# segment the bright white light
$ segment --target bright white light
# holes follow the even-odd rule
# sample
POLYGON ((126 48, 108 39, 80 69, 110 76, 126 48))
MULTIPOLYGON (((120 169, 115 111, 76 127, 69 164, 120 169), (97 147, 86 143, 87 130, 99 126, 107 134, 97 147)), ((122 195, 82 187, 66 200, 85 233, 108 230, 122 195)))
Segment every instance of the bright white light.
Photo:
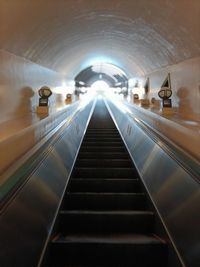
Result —
POLYGON ((71 93, 71 95, 74 91, 74 81, 72 80, 68 81, 62 81, 60 86, 58 86, 54 88, 52 88, 53 93, 60 94, 62 94, 64 97, 67 93, 71 93))
POLYGON ((96 97, 97 95, 101 95, 105 97, 106 95, 111 93, 112 92, 112 88, 104 81, 103 80, 99 80, 95 82, 91 85, 92 86, 87 88, 87 94, 85 95, 88 95, 92 97, 96 97))
POLYGON ((86 55, 87 60, 85 60, 82 66, 83 69, 88 67, 92 65, 98 65, 104 63, 111 64, 121 67, 121 66, 118 61, 117 61, 109 56, 95 53, 90 54, 86 55))
POLYGON ((63 80, 62 85, 61 87, 65 88, 66 86, 66 82, 64 81, 63 80))
POLYGON ((74 80, 70 80, 69 82, 69 86, 74 87, 75 85, 75 81, 74 80))
POLYGON ((91 91, 97 94, 101 94, 102 95, 106 93, 110 88, 110 87, 105 81, 99 80, 95 82, 94 82, 91 87, 91 91))
POLYGON ((133 87, 135 84, 135 78, 130 78, 128 82, 129 83, 129 87, 133 87))
POLYGON ((81 81, 79 81, 80 86, 81 85, 84 85, 85 83, 81 81))

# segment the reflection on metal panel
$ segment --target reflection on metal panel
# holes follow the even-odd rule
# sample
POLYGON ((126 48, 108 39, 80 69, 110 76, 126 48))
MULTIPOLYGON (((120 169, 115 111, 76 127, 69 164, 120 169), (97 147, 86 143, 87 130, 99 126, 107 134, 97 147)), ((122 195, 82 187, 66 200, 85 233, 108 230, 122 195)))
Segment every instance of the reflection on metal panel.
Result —
POLYGON ((46 156, 35 171, 31 175, 28 181, 10 204, 6 208, 1 215, 0 226, 1 231, 0 246, 0 266, 5 267, 9 267, 18 266, 22 267, 33 266, 37 266, 38 261, 45 242, 47 238, 64 191, 68 181, 69 175, 84 133, 92 107, 92 102, 83 109, 79 111, 65 130, 57 141, 51 148, 46 156))
POLYGON ((179 256, 181 259, 184 266, 195 267, 199 267, 200 261, 200 184, 190 173, 185 170, 172 158, 162 149, 160 145, 151 139, 137 124, 129 115, 123 112, 114 103, 109 102, 110 109, 121 133, 126 143, 130 153, 137 167, 139 173, 161 218, 179 256))
POLYGON ((19 168, 24 164, 31 166, 35 158, 37 158, 35 152, 37 152, 41 157, 39 149, 44 150, 42 147, 61 127, 64 127, 69 124, 72 118, 74 118, 76 113, 82 108, 81 105, 86 105, 87 102, 77 102, 62 110, 58 112, 52 114, 48 116, 48 117, 29 127, 20 131, 13 136, 5 140, 0 142, 0 163, 1 161, 0 170, 0 209, 4 201, 12 191, 15 186, 16 189, 16 184, 20 185, 23 179, 22 180, 21 169, 19 173, 19 168), (1 173, 5 166, 5 162, 10 168, 5 168, 6 172, 1 173), (27 162, 27 157, 29 158, 29 162, 27 162))

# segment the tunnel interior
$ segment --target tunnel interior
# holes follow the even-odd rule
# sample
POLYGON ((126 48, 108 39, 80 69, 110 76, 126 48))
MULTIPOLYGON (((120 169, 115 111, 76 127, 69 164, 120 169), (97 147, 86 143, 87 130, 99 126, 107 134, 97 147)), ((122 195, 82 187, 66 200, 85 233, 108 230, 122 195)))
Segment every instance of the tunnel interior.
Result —
POLYGON ((35 111, 38 101, 38 89, 42 86, 49 86, 55 94, 51 98, 52 105, 62 105, 58 95, 74 89, 74 78, 79 80, 80 76, 89 72, 90 66, 107 65, 115 66, 124 71, 125 75, 120 72, 118 77, 109 74, 107 70, 101 73, 92 75, 93 79, 84 78, 90 83, 97 79, 96 75, 102 76, 109 84, 124 83, 125 87, 128 78, 130 89, 134 88, 134 83, 138 81, 141 93, 141 98, 145 97, 144 87, 147 77, 150 81, 149 99, 154 98, 158 99, 158 92, 167 74, 171 74, 172 95, 173 105, 183 117, 190 113, 190 119, 195 120, 200 115, 199 98, 199 61, 200 44, 199 27, 200 5, 199 1, 176 0, 162 1, 157 0, 125 1, 118 0, 114 1, 69 0, 63 1, 44 0, 40 3, 32 0, 28 2, 24 0, 0 0, 1 14, 1 25, 0 29, 1 39, 0 47, 1 87, 1 100, 0 110, 2 115, 0 121, 14 120, 14 114, 24 115, 35 111), (20 92, 27 87, 33 91, 33 96, 25 99, 20 92), (19 109, 20 101, 27 101, 27 105, 19 109), (134 79, 133 86, 129 81, 134 79))
MULTIPOLYGON (((156 143, 149 138, 149 129, 155 130, 191 156, 193 165, 199 170, 200 148, 199 132, 200 126, 200 39, 199 29, 200 0, 139 0, 103 0, 99 1, 89 0, 44 0, 40 1, 30 0, 0 0, 0 159, 0 185, 4 187, 7 202, 7 193, 12 195, 14 201, 6 204, 4 218, 1 222, 3 236, 2 243, 4 259, 13 261, 17 259, 27 265, 16 248, 20 248, 26 255, 26 261, 30 261, 29 256, 35 249, 30 249, 34 243, 38 250, 36 238, 42 238, 43 242, 57 208, 70 172, 87 124, 93 100, 89 102, 89 95, 83 94, 78 99, 73 90, 81 90, 89 88, 103 81, 111 88, 125 90, 130 98, 124 98, 121 94, 111 98, 110 107, 126 142, 132 151, 131 155, 151 192, 152 197, 161 210, 172 235, 177 238, 184 260, 192 266, 199 261, 198 245, 199 219, 195 212, 199 210, 199 177, 190 175, 191 169, 185 169, 179 166, 179 160, 174 160, 164 151, 160 142, 156 143), (39 98, 38 90, 47 85, 53 93, 49 100, 48 114, 37 114, 39 98), (41 148, 43 144, 63 123, 67 125, 65 135, 58 136, 58 141, 48 148, 44 159, 40 149, 34 154, 37 147, 41 148), (171 92, 172 108, 169 113, 163 113, 158 93, 162 87, 170 87, 171 92), (31 173, 27 181, 23 169, 18 169, 22 161, 31 173), (15 225, 27 225, 20 228, 23 233, 19 242, 19 232, 15 230, 13 218, 17 218, 15 225), (32 158, 40 165, 35 173, 32 168, 32 158), (139 123, 149 127, 145 133, 137 127, 139 123), (66 103, 66 96, 71 91, 73 102, 66 103), (190 232, 185 218, 197 218, 191 221, 190 232), (140 102, 134 101, 133 94, 138 94, 140 102), (15 252, 15 257, 7 257, 9 251, 15 252), (67 151, 67 159, 61 156, 67 151), (16 191, 8 190, 17 186, 16 191), (30 153, 33 157, 26 161, 30 153), (180 242, 184 235, 184 242, 180 242), (80 114, 76 118, 74 114, 80 114), (164 172, 162 166, 166 166, 164 172), (20 194, 14 194, 19 190, 20 194)), ((37 259, 32 255, 33 262, 37 259)))
POLYGON ((91 62, 106 60, 123 68, 132 76, 138 76, 145 75, 164 67, 172 65, 190 58, 194 58, 199 56, 199 33, 198 29, 199 5, 199 1, 192 1, 190 4, 187 0, 181 1, 165 1, 161 2, 157 0, 150 1, 144 0, 139 2, 133 1, 115 1, 114 2, 104 0, 99 2, 88 0, 82 1, 78 0, 58 1, 56 4, 54 1, 44 0, 41 4, 31 0, 27 5, 26 0, 18 0, 1 1, 1 17, 2 21, 1 32, 2 39, 1 44, 1 48, 14 54, 25 58, 55 71, 65 73, 68 77, 79 72, 93 63, 91 62))
POLYGON ((103 63, 99 63, 89 67, 81 71, 75 78, 75 82, 76 92, 77 94, 82 92, 81 89, 82 87, 86 88, 91 87, 93 88, 99 86, 100 88, 101 84, 103 88, 106 84, 111 88, 121 88, 121 93, 123 88, 123 92, 127 94, 128 90, 128 78, 124 71, 117 67, 112 64, 103 63), (102 80, 105 84, 101 83, 102 80))
MULTIPOLYGON (((200 1, 176 0, 161 1, 157 0, 125 1, 118 0, 112 1, 73 0, 63 1, 44 0, 40 2, 31 0, 27 2, 26 0, 0 0, 1 19, 0 34, 1 38, 0 45, 0 127, 1 155, 2 161, 0 172, 4 170, 21 155, 44 134, 43 128, 47 129, 48 120, 57 121, 53 116, 68 107, 65 102, 67 93, 73 93, 75 89, 83 90, 98 81, 104 81, 118 92, 124 90, 134 94, 138 94, 141 100, 149 100, 150 108, 139 109, 141 105, 135 106, 136 112, 140 112, 143 119, 152 122, 152 127, 165 130, 166 125, 170 126, 172 130, 167 132, 170 138, 177 136, 176 142, 187 147, 198 159, 200 155, 196 142, 198 141, 200 114, 200 40, 199 29, 200 1), (158 95, 160 89, 164 84, 170 74, 170 87, 172 91, 172 100, 173 114, 163 115, 160 109, 160 99, 158 95), (38 90, 43 86, 48 86, 53 93, 49 100, 50 113, 46 116, 36 114, 39 100, 38 90), (18 139, 20 145, 15 147, 15 153, 11 153, 13 145, 11 141, 22 132, 29 130, 31 126, 30 142, 23 146, 18 139), (4 148, 6 141, 10 144, 5 155, 4 148), (152 105, 152 98, 159 106, 152 105), (173 134, 174 129, 179 133, 173 134), (188 141, 184 142, 186 136, 188 141)), ((131 104, 135 104, 131 97, 131 104)))

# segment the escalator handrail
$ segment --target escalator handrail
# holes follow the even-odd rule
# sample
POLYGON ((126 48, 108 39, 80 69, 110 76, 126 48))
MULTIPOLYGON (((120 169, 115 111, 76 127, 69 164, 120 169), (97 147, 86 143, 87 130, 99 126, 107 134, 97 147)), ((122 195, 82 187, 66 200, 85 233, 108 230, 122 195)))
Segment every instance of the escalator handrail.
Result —
POLYGON ((178 162, 179 164, 180 165, 200 183, 200 169, 199 162, 193 157, 179 146, 174 143, 174 142, 170 140, 165 136, 161 133, 155 129, 154 129, 149 125, 145 122, 143 120, 134 118, 134 116, 130 114, 131 118, 136 122, 138 126, 144 130, 162 149, 166 151, 168 155, 178 162))

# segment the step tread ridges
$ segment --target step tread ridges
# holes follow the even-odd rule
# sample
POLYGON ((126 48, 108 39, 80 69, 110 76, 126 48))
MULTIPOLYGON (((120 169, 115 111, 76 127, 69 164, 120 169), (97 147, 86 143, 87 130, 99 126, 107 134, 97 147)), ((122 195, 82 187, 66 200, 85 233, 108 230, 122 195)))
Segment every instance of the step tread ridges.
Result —
POLYGON ((52 239, 49 245, 49 253, 46 259, 46 266, 53 267, 57 266, 70 267, 129 267, 133 266, 142 267, 158 266, 167 267, 167 247, 166 242, 155 234, 155 213, 148 207, 146 194, 142 189, 142 187, 137 170, 133 164, 123 140, 112 119, 102 99, 98 100, 96 104, 78 154, 70 180, 57 217, 57 222, 52 239))
POLYGON ((106 234, 108 235, 103 234, 99 235, 91 233, 89 234, 69 234, 65 236, 60 235, 62 234, 56 236, 52 241, 57 243, 70 242, 91 243, 123 243, 142 244, 146 243, 155 244, 165 244, 167 243, 163 240, 153 235, 131 234, 133 233, 123 234, 106 234))

